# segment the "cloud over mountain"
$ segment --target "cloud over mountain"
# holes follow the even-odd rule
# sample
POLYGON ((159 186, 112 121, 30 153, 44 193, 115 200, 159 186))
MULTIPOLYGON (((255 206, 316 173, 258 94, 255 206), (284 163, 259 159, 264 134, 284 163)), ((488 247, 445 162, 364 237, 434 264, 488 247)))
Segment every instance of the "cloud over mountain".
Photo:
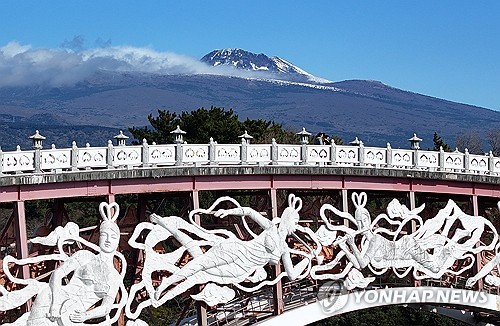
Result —
POLYGON ((57 48, 34 48, 29 45, 23 45, 16 42, 11 42, 0 48, 0 87, 13 86, 21 86, 44 85, 57 87, 62 86, 70 86, 91 76, 99 71, 131 72, 165 74, 206 74, 232 76, 248 78, 271 78, 276 77, 270 73, 239 70, 233 67, 213 67, 194 58, 170 52, 161 52, 150 49, 127 46, 111 46, 99 48, 76 50, 57 48))

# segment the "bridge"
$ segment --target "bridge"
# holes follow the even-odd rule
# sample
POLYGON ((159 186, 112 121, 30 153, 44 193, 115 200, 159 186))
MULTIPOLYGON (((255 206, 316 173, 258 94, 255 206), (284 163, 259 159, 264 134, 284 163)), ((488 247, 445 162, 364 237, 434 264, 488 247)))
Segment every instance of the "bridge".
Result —
MULTIPOLYGON (((369 147, 361 143, 350 145, 316 145, 308 143, 308 132, 299 132, 300 144, 252 144, 246 132, 237 144, 218 144, 212 139, 206 144, 186 144, 178 128, 174 144, 148 144, 145 139, 141 145, 126 145, 126 136, 121 133, 103 147, 78 147, 75 142, 71 148, 43 148, 44 137, 37 131, 32 137, 33 149, 0 153, 0 202, 4 211, 10 212, 0 235, 1 257, 11 255, 21 261, 58 252, 32 241, 34 237, 47 237, 70 220, 68 208, 75 202, 123 202, 127 208, 118 221, 121 233, 119 248, 124 253, 129 277, 137 284, 142 282, 148 255, 138 243, 129 241, 138 225, 149 225, 152 231, 157 224, 149 222, 150 214, 166 212, 185 218, 192 211, 194 223, 210 230, 228 230, 244 241, 255 239, 259 222, 230 215, 222 222, 203 210, 208 199, 234 197, 270 221, 284 215, 291 198, 300 198, 299 227, 306 231, 300 239, 288 239, 294 264, 301 255, 309 257, 309 270, 330 266, 320 272, 294 277, 277 277, 288 272, 282 264, 265 265, 266 278, 277 280, 248 293, 236 287, 237 295, 228 301, 212 302, 187 296, 178 321, 204 325, 297 322, 311 322, 349 311, 390 303, 352 304, 361 292, 386 297, 395 289, 462 289, 463 293, 484 293, 484 298, 466 304, 435 297, 430 300, 410 298, 398 293, 400 300, 389 304, 406 304, 447 314, 462 310, 461 318, 471 323, 497 321, 499 288, 479 278, 466 288, 466 282, 492 264, 497 254, 497 204, 500 199, 500 158, 491 154, 475 155, 468 153, 420 150, 417 136, 411 138, 411 149, 369 147), (345 255, 365 246, 359 233, 353 232, 354 246, 343 248, 333 238, 328 245, 314 242, 325 228, 346 240, 350 229, 355 230, 354 213, 367 208, 372 217, 387 212, 390 199, 395 199, 407 209, 401 218, 410 219, 398 228, 379 221, 375 228, 399 235, 390 239, 397 242, 403 235, 421 234, 426 221, 432 221, 447 208, 450 198, 456 204, 446 219, 459 221, 449 226, 439 226, 433 235, 445 239, 439 246, 444 247, 454 238, 442 236, 443 229, 458 238, 454 245, 477 241, 463 252, 451 246, 447 249, 458 257, 440 273, 413 260, 413 265, 377 267, 375 260, 364 266, 372 268, 370 276, 357 274, 354 288, 345 289, 345 284, 335 283, 346 279, 350 270, 358 270, 345 255), (46 200, 52 205, 42 224, 28 233, 26 207, 36 200, 46 200), (484 229, 480 234, 465 224, 474 217, 481 217, 484 229), (341 292, 323 298, 318 294, 338 285, 342 288, 341 292), (363 203, 355 200, 361 194, 370 200, 363 203), (165 208, 171 202, 176 204, 174 213, 165 208), (339 309, 330 309, 335 302, 345 302, 339 309), (314 257, 304 253, 310 249, 316 252, 314 257), (363 287, 359 284, 365 279, 372 280, 363 287), (404 277, 395 277, 400 271, 405 270, 404 277), (323 274, 340 275, 329 279, 323 274), (297 319, 298 313, 309 319, 297 319), (415 214, 423 203, 424 209, 415 214)), ((16 279, 35 279, 45 285, 57 263, 18 264, 4 263, 2 298, 19 289, 9 279, 4 269, 12 269, 16 279)), ((99 227, 92 225, 78 229, 83 242, 98 243, 99 227)), ((162 266, 162 273, 148 274, 156 289, 173 272, 162 266)), ((3 309, 2 322, 13 321, 21 314, 19 310, 3 309)), ((190 253, 173 262, 181 268, 194 255, 190 253)), ((115 315, 133 315, 138 303, 133 301, 126 314, 123 309, 115 315)), ((195 284, 188 294, 203 293, 203 284, 195 284)), ((136 291, 136 297, 143 299, 152 292, 136 291)), ((29 312, 31 300, 20 308, 29 312)), ((155 249, 165 255, 164 248, 155 245, 155 249)), ((498 272, 494 270, 487 276, 498 277, 498 272)), ((125 324, 122 316, 116 323, 125 324)), ((430 256, 438 254, 429 249, 430 256)))

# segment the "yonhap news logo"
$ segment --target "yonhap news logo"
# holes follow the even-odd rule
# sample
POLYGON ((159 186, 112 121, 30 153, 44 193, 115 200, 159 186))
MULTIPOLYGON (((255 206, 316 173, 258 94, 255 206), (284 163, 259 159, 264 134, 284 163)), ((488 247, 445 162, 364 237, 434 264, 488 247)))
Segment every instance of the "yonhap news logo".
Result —
MULTIPOLYGON (((463 305, 479 305, 488 303, 488 298, 487 293, 469 290, 450 288, 412 287, 370 289, 348 292, 342 281, 330 281, 324 283, 319 289, 317 297, 322 310, 326 314, 333 314, 340 311, 348 305, 355 305, 359 309, 367 308, 371 306, 378 306, 417 303, 438 304, 463 305)), ((347 309, 350 311, 356 309, 347 309)))

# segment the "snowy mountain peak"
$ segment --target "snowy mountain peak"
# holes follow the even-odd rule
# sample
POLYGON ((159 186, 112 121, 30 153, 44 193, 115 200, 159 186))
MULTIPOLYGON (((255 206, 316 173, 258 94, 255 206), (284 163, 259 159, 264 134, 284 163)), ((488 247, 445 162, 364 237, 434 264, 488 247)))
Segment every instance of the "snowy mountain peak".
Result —
POLYGON ((219 50, 215 50, 202 57, 200 61, 208 64, 212 66, 232 66, 238 69, 250 71, 259 71, 271 73, 276 75, 278 79, 282 79, 294 81, 321 83, 330 83, 331 81, 316 77, 308 73, 302 69, 287 61, 278 57, 269 57, 263 53, 257 54, 240 49, 221 49, 219 50))

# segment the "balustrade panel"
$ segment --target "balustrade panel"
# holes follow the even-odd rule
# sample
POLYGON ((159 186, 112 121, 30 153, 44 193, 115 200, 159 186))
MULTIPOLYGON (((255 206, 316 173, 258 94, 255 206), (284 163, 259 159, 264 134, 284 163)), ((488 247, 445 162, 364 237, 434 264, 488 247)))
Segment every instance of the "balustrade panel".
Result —
POLYGON ((183 155, 182 158, 182 163, 187 164, 199 163, 200 164, 205 164, 209 162, 209 145, 186 144, 182 144, 182 151, 183 155))
POLYGON ((310 163, 327 163, 331 161, 330 152, 330 146, 328 145, 310 145, 308 146, 307 147, 307 162, 310 163))
POLYGON ((41 150, 41 170, 46 170, 67 169, 71 169, 71 149, 50 149, 48 150, 41 150))
POLYGON ((484 155, 469 155, 469 169, 470 171, 479 172, 485 172, 489 170, 488 164, 489 160, 489 157, 484 155))
POLYGON ((493 172, 499 174, 500 174, 500 158, 498 158, 494 157, 493 160, 493 172))
POLYGON ((370 164, 378 166, 385 165, 387 165, 387 149, 385 148, 369 147, 365 147, 364 150, 364 163, 366 164, 370 164))
POLYGON ((420 167, 428 168, 433 169, 437 169, 439 166, 439 152, 429 151, 420 151, 420 149, 417 153, 418 162, 417 166, 420 167))
POLYGON ((113 167, 122 166, 140 166, 142 163, 142 146, 120 146, 118 147, 114 147, 113 160, 113 167))
POLYGON ((260 144, 256 144, 254 145, 248 145, 247 148, 247 162, 250 164, 257 164, 255 163, 267 164, 271 162, 271 145, 260 144))
POLYGON ((84 148, 78 148, 77 168, 100 168, 107 167, 107 147, 88 147, 84 148))
POLYGON ((414 166, 414 158, 413 160, 414 151, 412 150, 392 149, 392 165, 396 167, 399 167, 406 168, 414 166))
POLYGON ((301 161, 301 146, 299 145, 286 145, 281 144, 277 145, 277 156, 278 154, 277 163, 280 164, 288 164, 293 163, 291 164, 300 163, 301 161))
POLYGON ((465 157, 463 153, 454 152, 452 153, 444 153, 444 168, 450 170, 464 170, 465 168, 464 161, 464 157, 465 157))
POLYGON ((338 145, 340 146, 336 146, 336 162, 337 164, 346 165, 353 165, 358 164, 360 163, 359 156, 359 147, 355 146, 354 146, 338 145))
POLYGON ((216 144, 215 147, 215 161, 220 164, 237 164, 241 163, 241 144, 216 144))
POLYGON ((159 166, 164 165, 175 165, 176 161, 175 155, 176 147, 173 143, 168 145, 149 145, 148 158, 150 164, 154 164, 159 166))
POLYGON ((35 170, 34 163, 34 155, 35 157, 34 151, 31 150, 29 151, 3 152, 2 165, 2 172, 29 172, 35 170))

